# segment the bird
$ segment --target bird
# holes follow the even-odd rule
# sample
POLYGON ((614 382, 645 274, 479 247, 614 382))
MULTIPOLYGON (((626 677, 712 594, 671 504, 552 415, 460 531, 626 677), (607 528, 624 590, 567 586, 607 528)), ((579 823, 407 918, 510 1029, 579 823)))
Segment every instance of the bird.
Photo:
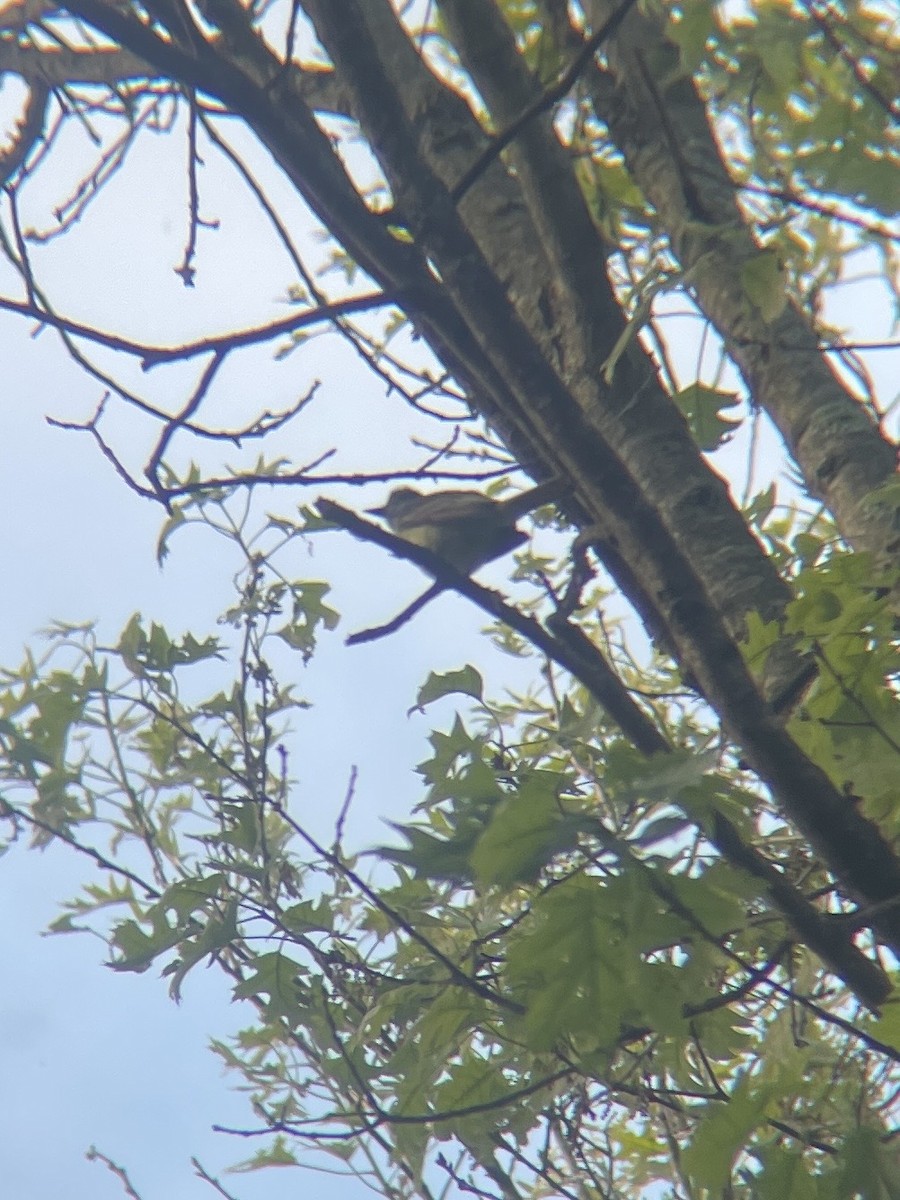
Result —
POLYGON ((502 500, 497 500, 474 491, 464 490, 449 490, 426 494, 406 486, 393 489, 384 505, 366 511, 383 518, 391 530, 407 541, 432 551, 451 565, 466 574, 520 546, 528 537, 517 528, 517 521, 528 512, 559 497, 566 490, 557 478, 502 500))

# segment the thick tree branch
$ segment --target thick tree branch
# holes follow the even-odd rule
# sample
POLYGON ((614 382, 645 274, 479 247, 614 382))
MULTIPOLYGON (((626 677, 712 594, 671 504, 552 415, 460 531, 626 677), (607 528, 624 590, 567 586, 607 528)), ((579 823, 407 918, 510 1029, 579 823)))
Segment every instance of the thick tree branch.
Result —
MULTIPOLYGON (((790 302, 776 319, 767 322, 751 304, 741 284, 741 266, 758 255, 761 249, 736 204, 734 187, 693 82, 681 77, 676 49, 667 42, 656 19, 633 13, 613 40, 611 65, 616 86, 595 70, 587 79, 596 114, 608 127, 634 178, 653 204, 675 253, 688 273, 701 307, 720 333, 728 351, 740 367, 754 401, 771 414, 811 493, 826 504, 849 542, 872 551, 889 565, 900 549, 900 504, 872 501, 872 492, 894 477, 897 453, 860 403, 842 386, 819 349, 819 339, 804 315, 790 302), (647 58, 653 60, 653 86, 648 86, 647 58), (674 79, 667 87, 657 81, 674 79)), ((601 23, 612 10, 611 0, 595 0, 591 10, 601 23)))
MULTIPOLYGON (((16 73, 31 83, 42 83, 50 87, 84 84, 104 85, 112 87, 130 80, 153 78, 158 74, 158 70, 138 56, 118 47, 73 48, 58 46, 40 46, 10 38, 0 38, 0 72, 16 73)), ((4 14, 0 12, 0 27, 4 24, 4 14)))
MULTIPOLYGON (((602 268, 606 250, 590 218, 567 156, 546 117, 530 121, 509 149, 516 175, 493 177, 493 194, 503 197, 507 214, 515 196, 517 221, 504 237, 484 202, 460 207, 460 215, 485 262, 480 284, 466 295, 454 293, 471 327, 489 330, 489 350, 497 357, 503 335, 495 317, 512 301, 530 336, 577 405, 583 434, 613 450, 678 542, 734 635, 743 636, 745 613, 755 611, 777 620, 790 594, 736 510, 720 477, 705 464, 680 413, 658 382, 652 359, 633 341, 618 362, 610 386, 605 385, 605 365, 625 332, 624 317, 602 268), (494 282, 491 273, 504 284, 505 296, 487 311, 474 307, 494 282)), ((375 0, 364 8, 365 24, 356 41, 370 35, 367 54, 351 58, 352 42, 338 54, 343 77, 357 90, 352 105, 396 190, 406 188, 407 204, 412 183, 420 181, 421 236, 451 287, 454 275, 447 257, 461 252, 461 240, 452 247, 437 244, 426 215, 435 209, 434 182, 421 180, 424 167, 452 194, 458 171, 467 165, 464 147, 472 142, 471 113, 454 111, 441 97, 446 91, 411 50, 405 34, 383 0, 375 0), (394 83, 394 118, 386 122, 383 107, 390 102, 374 81, 379 71, 394 83), (415 151, 400 150, 401 106, 416 142, 415 151), (427 135, 428 117, 442 134, 439 143, 427 135), (401 152, 407 165, 416 156, 417 168, 399 166, 401 152)), ((497 124, 511 123, 543 94, 536 80, 528 73, 492 0, 448 0, 442 7, 460 53, 497 124)), ((788 645, 777 646, 766 669, 767 690, 773 695, 789 690, 792 678, 805 672, 788 645)), ((521 461, 528 464, 504 414, 497 426, 521 461)), ((546 389, 526 386, 524 404, 533 412, 540 406, 546 389)), ((545 454, 555 435, 540 434, 530 456, 545 454)), ((619 573, 616 559, 603 560, 626 592, 629 572, 619 573)), ((559 406, 552 420, 556 430, 566 418, 559 406)))

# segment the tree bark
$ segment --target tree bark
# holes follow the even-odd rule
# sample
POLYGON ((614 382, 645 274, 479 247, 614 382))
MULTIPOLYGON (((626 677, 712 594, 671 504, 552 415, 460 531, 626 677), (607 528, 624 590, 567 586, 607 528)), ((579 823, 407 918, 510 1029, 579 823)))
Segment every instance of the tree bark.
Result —
MULTIPOLYGON (((694 81, 683 76, 676 48, 667 41, 658 21, 633 10, 612 40, 609 76, 595 66, 588 77, 591 100, 639 186, 652 203, 673 250, 689 278, 700 306, 719 332, 729 356, 739 365, 753 401, 769 414, 804 479, 808 492, 828 508, 845 538, 857 548, 869 550, 887 567, 900 553, 900 503, 873 495, 895 475, 897 451, 863 405, 837 379, 806 316, 790 301, 776 319, 767 322, 749 300, 741 284, 741 268, 762 250, 744 219, 737 201, 737 186, 730 177, 694 81)), ((604 21, 615 6, 608 0, 594 0, 590 8, 595 24, 604 21)))

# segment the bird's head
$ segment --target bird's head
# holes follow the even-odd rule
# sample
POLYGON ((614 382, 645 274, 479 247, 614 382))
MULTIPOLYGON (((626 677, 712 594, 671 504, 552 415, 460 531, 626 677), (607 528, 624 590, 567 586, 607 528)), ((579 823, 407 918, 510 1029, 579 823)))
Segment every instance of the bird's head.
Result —
POLYGON ((365 510, 371 514, 382 517, 391 527, 398 527, 406 523, 405 519, 414 514, 425 498, 423 494, 412 488, 403 486, 393 490, 384 505, 365 510))

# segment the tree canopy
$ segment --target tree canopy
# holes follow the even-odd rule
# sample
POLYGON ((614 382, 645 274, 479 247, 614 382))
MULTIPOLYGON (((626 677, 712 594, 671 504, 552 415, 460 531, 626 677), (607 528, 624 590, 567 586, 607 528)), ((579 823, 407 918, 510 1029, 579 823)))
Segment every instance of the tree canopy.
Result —
MULTIPOLYGON (((20 0, 0 7, 0 73, 18 81, 21 103, 2 150, 2 309, 56 337, 96 390, 91 412, 56 420, 160 510, 159 558, 175 553, 187 524, 225 535, 240 569, 215 631, 170 629, 136 614, 113 645, 61 615, 45 652, 4 668, 0 682, 0 814, 9 841, 66 844, 92 868, 83 893, 66 903, 54 930, 99 929, 117 971, 162 973, 176 999, 197 964, 215 963, 251 1015, 243 1031, 213 1048, 252 1092, 258 1167, 329 1156, 386 1197, 769 1199, 897 1197, 900 909, 896 633, 900 500, 888 406, 875 382, 888 343, 833 313, 857 263, 870 275, 866 302, 883 312, 896 253, 891 25, 880 4, 791 0, 736 4, 538 0, 193 0, 20 0), (353 781, 329 839, 304 820, 290 738, 304 739, 302 673, 340 621, 326 582, 298 572, 299 548, 327 539, 364 540, 409 560, 489 615, 492 645, 516 664, 517 691, 492 696, 477 662, 427 674, 414 701, 422 709, 453 696, 456 719, 431 734, 417 802, 391 845, 362 856, 351 835, 353 781), (560 498, 529 517, 531 540, 499 593, 358 515, 395 480, 510 493, 533 482, 559 483, 560 498), (128 214, 128 186, 185 223, 178 284, 202 302, 171 317, 124 267, 149 255, 128 214), (81 259, 74 288, 65 248, 98 233, 109 254, 81 259), (253 215, 246 234, 216 225, 237 190, 253 215), (259 289, 279 301, 222 327, 259 289), (271 401, 233 372, 252 355, 271 401), (166 170, 147 170, 146 146, 165 139, 166 170), (83 287, 112 278, 123 306, 83 287), (340 392, 363 369, 371 398, 340 392)), ((378 627, 373 620, 349 641, 405 639, 416 629, 411 612, 378 627)))

